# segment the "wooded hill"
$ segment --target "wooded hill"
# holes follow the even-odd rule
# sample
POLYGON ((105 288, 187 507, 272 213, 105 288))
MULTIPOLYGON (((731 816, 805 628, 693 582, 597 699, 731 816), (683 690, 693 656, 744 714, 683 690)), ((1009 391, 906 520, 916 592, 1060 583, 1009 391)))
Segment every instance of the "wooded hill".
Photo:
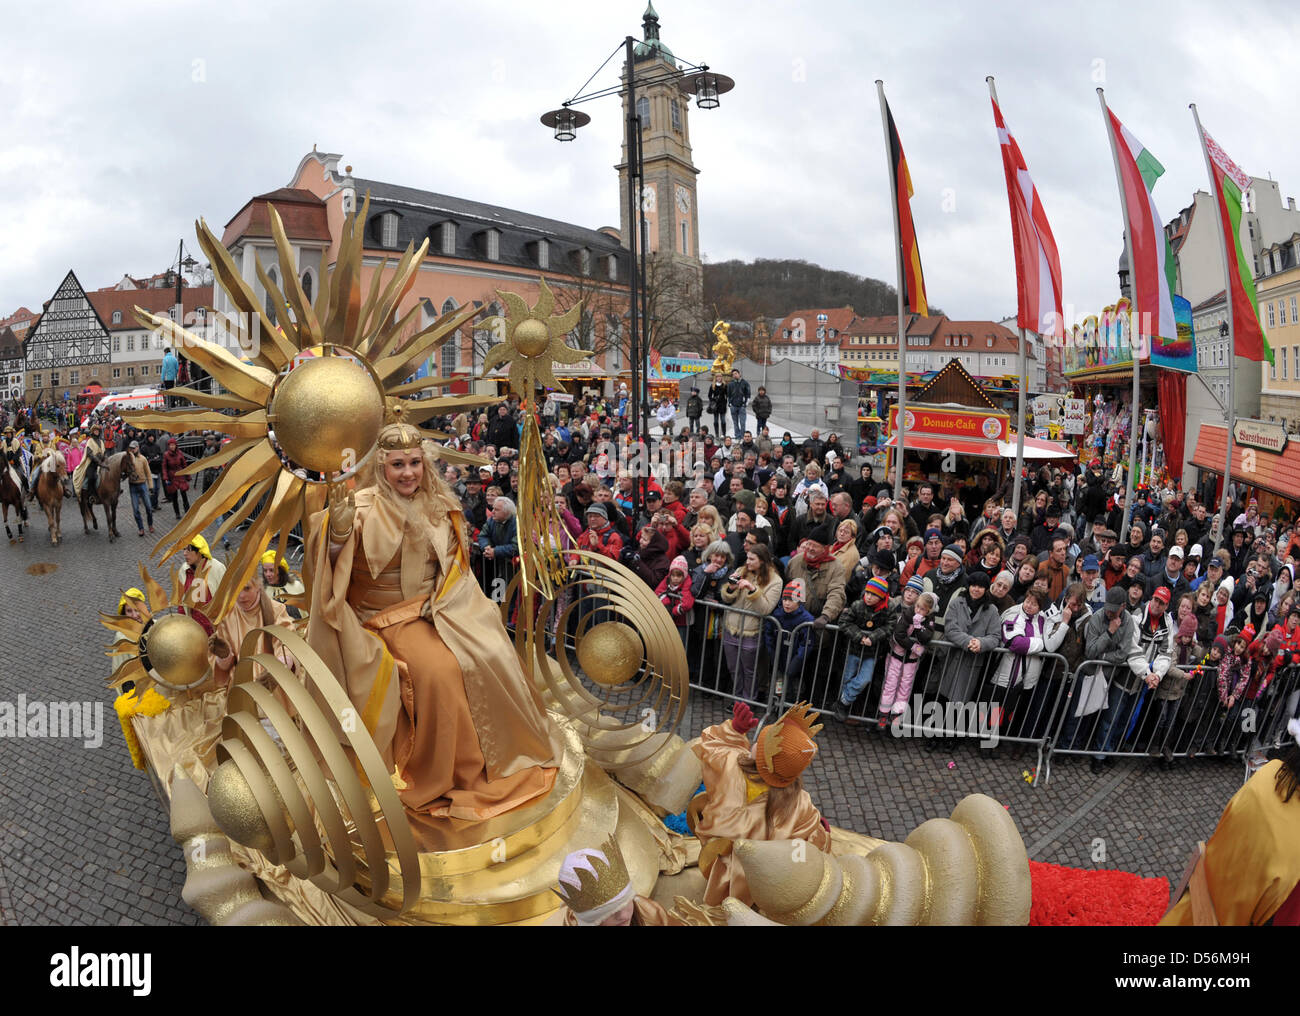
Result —
MULTIPOLYGON (((895 287, 879 280, 858 276, 849 272, 826 269, 802 260, 758 259, 750 263, 734 260, 703 265, 704 302, 707 315, 730 320, 752 320, 759 317, 780 318, 794 309, 851 306, 858 315, 866 317, 891 315, 896 312, 897 300, 895 287)), ((937 308, 930 306, 931 315, 943 313, 937 308)))

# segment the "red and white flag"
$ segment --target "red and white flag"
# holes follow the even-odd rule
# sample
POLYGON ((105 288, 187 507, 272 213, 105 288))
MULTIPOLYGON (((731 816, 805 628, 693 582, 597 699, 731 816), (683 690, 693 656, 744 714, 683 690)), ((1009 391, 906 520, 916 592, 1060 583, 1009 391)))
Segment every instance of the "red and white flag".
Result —
POLYGON ((1017 282, 1019 327, 1062 340, 1064 334, 1060 261, 1055 241, 1035 187, 1017 143, 1007 128, 997 103, 992 101, 995 123, 1000 141, 1011 213, 1017 282))

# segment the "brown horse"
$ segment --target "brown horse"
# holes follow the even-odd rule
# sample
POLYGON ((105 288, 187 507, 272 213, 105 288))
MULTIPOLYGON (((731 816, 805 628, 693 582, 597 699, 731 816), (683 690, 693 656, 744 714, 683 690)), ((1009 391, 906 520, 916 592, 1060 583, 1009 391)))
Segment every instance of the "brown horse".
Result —
MULTIPOLYGON (((119 452, 105 458, 103 466, 99 466, 95 494, 95 500, 104 507, 110 543, 120 538, 117 526, 117 504, 123 486, 122 478, 127 452, 119 452)), ((98 531, 98 525, 88 483, 83 483, 79 496, 79 505, 82 516, 85 533, 89 535, 91 524, 98 531)))
POLYGON ((24 540, 24 527, 28 519, 20 485, 14 479, 9 464, 0 459, 0 502, 3 506, 3 517, 6 534, 11 545, 24 540), (17 511, 18 535, 16 541, 9 523, 9 512, 11 507, 17 511))
POLYGON ((52 545, 58 545, 61 541, 61 513, 64 496, 64 480, 67 474, 66 460, 61 452, 51 451, 46 456, 37 475, 36 487, 37 499, 46 515, 52 545))

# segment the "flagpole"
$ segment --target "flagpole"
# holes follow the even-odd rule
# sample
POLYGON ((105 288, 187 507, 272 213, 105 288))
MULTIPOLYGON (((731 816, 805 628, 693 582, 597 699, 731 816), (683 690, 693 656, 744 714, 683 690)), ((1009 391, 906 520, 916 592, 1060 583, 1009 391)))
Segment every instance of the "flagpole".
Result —
MULTIPOLYGON (((1134 492, 1139 461, 1138 454, 1139 427, 1143 427, 1140 411, 1140 343, 1134 334, 1133 323, 1135 318, 1140 321, 1140 315, 1133 315, 1134 299, 1129 299, 1129 337, 1133 368, 1130 438, 1130 458, 1125 495, 1125 512, 1135 518, 1134 492)), ((1129 226, 1130 220, 1125 189, 1118 156, 1117 144, 1104 96, 1104 89, 1099 86, 1096 90, 1103 115, 1103 123, 1111 147, 1124 224, 1125 245, 1130 277, 1130 293, 1136 294, 1136 267, 1129 226)), ((1123 519, 1120 526, 1127 528, 1123 519)), ((1118 329, 1118 318, 1114 324, 1118 329)))
MULTIPOLYGON (((1233 388, 1233 376, 1235 369, 1235 327, 1233 317, 1233 305, 1226 246, 1227 241, 1216 201, 1214 218, 1219 237, 1219 247, 1225 285, 1224 294, 1229 332, 1228 339, 1228 396, 1227 401, 1226 458, 1220 506, 1220 535, 1221 547, 1229 544, 1228 489, 1231 482, 1233 435, 1235 424, 1235 400, 1233 388)), ((1208 178, 1212 195, 1217 193, 1214 171, 1195 102, 1188 105, 1192 112, 1205 160, 1208 178)))
MULTIPOLYGON (((1026 331, 1023 327, 1018 329, 1019 341, 1019 373, 1016 452, 1012 486, 1012 511, 1018 521, 1022 486, 1021 477, 1024 464, 1024 447, 1026 420, 1027 378, 1026 331)), ((990 75, 986 77, 991 99, 1000 107, 997 96, 994 77, 990 75)))
POLYGON ((904 310, 904 283, 896 169, 891 155, 892 147, 888 121, 887 106, 883 88, 883 80, 875 79, 879 98, 892 193, 893 220, 897 278, 897 333, 899 357, 898 377, 897 426, 893 429, 896 439, 895 500, 904 500, 903 475, 904 442, 906 403, 906 360, 904 310))

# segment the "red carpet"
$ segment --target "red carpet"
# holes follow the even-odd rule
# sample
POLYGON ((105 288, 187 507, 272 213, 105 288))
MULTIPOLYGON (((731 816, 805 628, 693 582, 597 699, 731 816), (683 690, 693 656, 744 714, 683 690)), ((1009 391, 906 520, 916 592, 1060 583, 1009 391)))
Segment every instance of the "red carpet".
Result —
POLYGON ((1032 889, 1031 926, 1154 926, 1168 909, 1171 888, 1165 878, 1146 878, 1122 871, 1086 870, 1030 860, 1032 889))

